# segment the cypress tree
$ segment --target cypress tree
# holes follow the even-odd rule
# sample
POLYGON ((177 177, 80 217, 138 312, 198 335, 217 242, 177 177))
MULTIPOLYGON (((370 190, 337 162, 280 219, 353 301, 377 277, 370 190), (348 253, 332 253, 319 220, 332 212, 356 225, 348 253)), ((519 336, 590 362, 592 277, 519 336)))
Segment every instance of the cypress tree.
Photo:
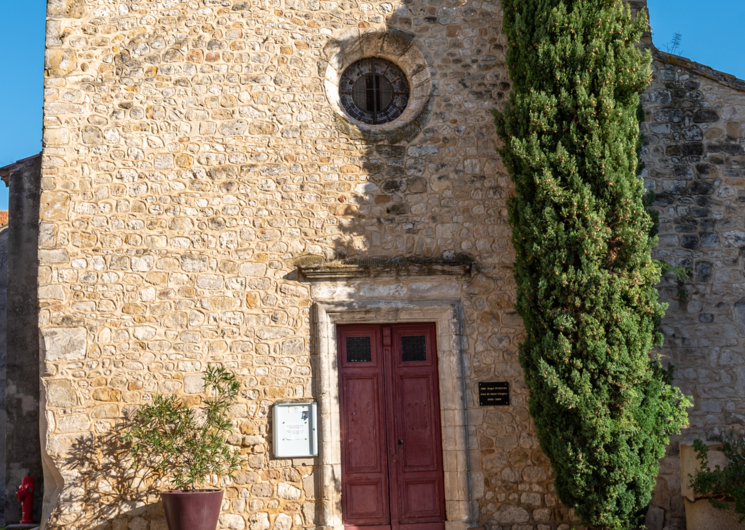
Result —
POLYGON ((650 257, 655 241, 652 221, 645 209, 643 181, 637 177, 639 130, 639 95, 651 79, 649 52, 643 53, 635 46, 647 24, 644 13, 634 18, 620 0, 503 0, 503 27, 508 40, 508 65, 514 90, 503 112, 494 112, 502 146, 499 151, 516 187, 509 206, 516 260, 514 272, 518 290, 516 308, 527 330, 519 353, 530 395, 530 409, 542 449, 554 467, 556 492, 565 507, 572 508, 584 524, 615 530, 633 528, 643 520, 669 436, 687 423, 686 407, 691 404, 671 383, 671 375, 649 352, 663 341, 658 325, 665 312, 654 286, 660 279, 661 265, 650 257))

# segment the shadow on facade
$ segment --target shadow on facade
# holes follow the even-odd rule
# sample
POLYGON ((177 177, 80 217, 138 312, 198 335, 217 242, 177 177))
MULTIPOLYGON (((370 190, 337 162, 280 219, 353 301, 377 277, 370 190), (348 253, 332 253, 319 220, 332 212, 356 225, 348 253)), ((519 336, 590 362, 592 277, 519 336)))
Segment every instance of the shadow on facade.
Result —
MULTIPOLYGON (((160 501, 158 485, 162 477, 135 467, 130 451, 130 446, 122 441, 121 434, 126 428, 124 421, 107 434, 87 435, 75 440, 63 463, 65 472, 77 474, 77 482, 86 486, 64 493, 74 497, 66 500, 65 506, 78 505, 82 508, 75 514, 65 514, 66 526, 98 530, 109 530, 121 528, 146 528, 145 521, 165 517, 160 501), (142 518, 142 526, 137 526, 136 518, 142 518)), ((53 512, 52 521, 61 514, 53 512)))

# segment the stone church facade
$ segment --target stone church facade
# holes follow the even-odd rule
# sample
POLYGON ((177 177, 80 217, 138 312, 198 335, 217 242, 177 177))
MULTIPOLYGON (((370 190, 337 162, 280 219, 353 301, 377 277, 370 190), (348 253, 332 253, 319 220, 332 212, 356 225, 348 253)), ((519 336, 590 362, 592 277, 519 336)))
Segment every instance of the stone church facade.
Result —
MULTIPOLYGON (((123 417, 158 393, 175 393, 194 404, 202 394, 201 373, 209 363, 230 367, 242 381, 240 401, 232 410, 237 432, 230 440, 245 456, 244 469, 226 487, 220 529, 280 530, 343 527, 343 432, 341 428, 337 328, 349 325, 435 325, 445 529, 569 530, 573 518, 553 493, 552 471, 536 440, 517 354, 523 326, 513 307, 515 292, 506 201, 513 187, 495 150, 497 142, 490 110, 503 104, 510 90, 498 0, 411 0, 401 3, 342 0, 50 0, 48 8, 43 151, 41 163, 38 250, 41 463, 44 469, 43 518, 48 529, 159 530, 166 526, 155 496, 126 473, 119 437, 123 417), (352 118, 343 96, 344 73, 359 60, 373 57, 395 64, 406 77, 409 100, 399 117, 387 123, 372 124, 352 118), (312 458, 274 458, 271 407, 276 403, 317 401, 319 456, 312 458), (478 404, 479 382, 509 382, 510 406, 489 407, 478 404)), ((745 241, 745 189, 742 183, 745 83, 693 63, 655 52, 655 81, 644 96, 645 176, 660 209, 660 260, 693 268, 683 301, 673 279, 663 279, 663 298, 670 303, 663 358, 676 366, 677 384, 695 399, 690 428, 673 441, 663 462, 648 521, 650 530, 685 528, 686 467, 693 438, 742 424, 745 393, 745 287, 740 249, 745 241)))

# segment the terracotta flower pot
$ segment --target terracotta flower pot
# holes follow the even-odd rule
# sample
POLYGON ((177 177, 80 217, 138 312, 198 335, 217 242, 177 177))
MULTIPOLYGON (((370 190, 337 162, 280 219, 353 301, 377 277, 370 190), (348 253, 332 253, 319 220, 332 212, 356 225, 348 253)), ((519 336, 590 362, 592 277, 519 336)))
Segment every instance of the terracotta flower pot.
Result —
POLYGON ((161 493, 161 498, 169 530, 216 530, 220 512, 223 495, 223 490, 204 490, 186 491, 176 490, 161 493))

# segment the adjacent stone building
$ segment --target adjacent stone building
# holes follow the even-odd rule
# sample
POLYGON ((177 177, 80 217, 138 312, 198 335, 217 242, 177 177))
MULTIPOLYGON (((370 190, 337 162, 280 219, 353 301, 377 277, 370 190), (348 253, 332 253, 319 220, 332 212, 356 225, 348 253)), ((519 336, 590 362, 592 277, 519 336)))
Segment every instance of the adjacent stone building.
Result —
MULTIPOLYGON (((319 0, 50 0, 48 7, 44 131, 38 233, 38 303, 41 457, 44 465, 43 520, 48 529, 159 530, 166 527, 157 497, 129 474, 119 432, 127 414, 159 393, 175 393, 194 403, 202 396, 201 373, 210 362, 234 369, 242 382, 240 403, 232 409, 237 431, 231 441, 245 456, 245 467, 226 489, 220 528, 262 530, 342 527, 345 431, 340 418, 339 361, 337 331, 351 325, 435 325, 439 395, 434 398, 441 428, 443 529, 569 530, 573 519, 553 493, 551 469, 536 440, 516 352, 523 326, 513 307, 515 290, 506 200, 513 187, 495 150, 497 142, 490 110, 503 104, 510 90, 498 0, 323 1, 319 0), (274 458, 270 407, 287 401, 319 403, 319 456, 312 458, 274 458), (509 382, 510 406, 479 406, 479 382, 509 382), (408 98, 394 114, 397 96, 408 98)), ((672 279, 663 286, 663 297, 671 302, 663 356, 677 366, 677 383, 696 399, 689 431, 672 443, 663 464, 649 520, 650 529, 685 527, 681 457, 695 437, 741 424, 745 374, 740 342, 745 334, 741 256, 745 205, 739 200, 745 103, 741 82, 672 56, 656 55, 654 84, 644 95, 646 177, 661 213, 659 259, 694 268, 684 303, 672 279)))
MULTIPOLYGON (((687 394, 693 396, 695 406, 689 411, 690 427, 669 446, 667 455, 663 460, 657 489, 652 504, 666 512, 665 523, 668 528, 685 528, 684 497, 694 500, 688 484, 688 475, 694 472, 696 460, 691 446, 695 438, 706 440, 712 435, 730 429, 741 431, 745 426, 745 356, 745 290, 742 251, 745 246, 745 142, 745 82, 682 58, 656 51, 654 67, 655 80, 642 97, 647 121, 642 124, 644 139, 645 185, 656 194, 655 208, 660 212, 659 246, 654 255, 673 266, 690 268, 691 273, 684 285, 678 285, 670 272, 661 290, 662 297, 670 306, 663 324, 665 344, 661 351, 666 361, 675 365, 675 383, 687 394)), ((658 521, 663 511, 652 509, 658 521)))
POLYGON ((41 513, 42 463, 40 439, 35 427, 40 421, 39 401, 40 397, 38 313, 38 229, 41 168, 41 154, 17 162, 0 169, 0 176, 9 190, 9 211, 0 213, 0 221, 7 221, 0 234, 0 385, 4 402, 3 413, 0 417, 0 464, 5 488, 1 495, 0 515, 8 522, 18 522, 21 518, 21 507, 15 496, 22 479, 28 475, 37 478, 36 504, 34 514, 37 521, 41 513))

